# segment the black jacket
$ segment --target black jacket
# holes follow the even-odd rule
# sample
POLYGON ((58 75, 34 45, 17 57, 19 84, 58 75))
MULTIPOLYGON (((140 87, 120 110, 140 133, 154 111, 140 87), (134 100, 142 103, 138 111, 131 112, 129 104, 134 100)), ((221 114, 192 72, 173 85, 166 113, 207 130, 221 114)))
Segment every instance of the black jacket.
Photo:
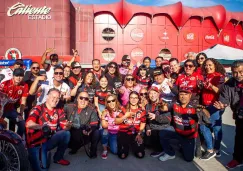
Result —
POLYGON ((238 81, 233 78, 230 78, 222 87, 221 91, 220 92, 219 101, 223 103, 224 104, 230 105, 230 107, 233 112, 234 117, 234 119, 237 114, 240 107, 240 98, 243 94, 243 89, 238 87, 238 85, 237 87, 238 81))
POLYGON ((64 110, 67 116, 67 119, 70 121, 72 121, 73 125, 74 128, 78 129, 83 126, 85 125, 89 125, 93 128, 92 129, 98 128, 98 123, 99 121, 96 109, 93 106, 89 105, 85 108, 79 113, 78 114, 78 109, 76 104, 74 103, 69 103, 71 104, 67 104, 64 106, 64 110))

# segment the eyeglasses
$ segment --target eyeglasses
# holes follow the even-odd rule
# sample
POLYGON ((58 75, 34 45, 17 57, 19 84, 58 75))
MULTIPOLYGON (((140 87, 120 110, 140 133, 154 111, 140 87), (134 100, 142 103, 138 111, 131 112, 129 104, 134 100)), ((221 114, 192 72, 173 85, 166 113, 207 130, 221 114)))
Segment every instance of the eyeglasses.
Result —
POLYGON ((205 58, 203 57, 201 57, 197 59, 201 60, 205 60, 205 58))
POLYGON ((185 68, 189 67, 190 68, 194 67, 194 65, 190 65, 186 64, 184 66, 185 68))
POLYGON ((126 78, 126 81, 134 81, 134 78, 126 78))
POLYGON ((147 91, 146 93, 140 93, 140 96, 147 96, 148 95, 147 91))
POLYGON ((54 75, 63 75, 63 72, 54 72, 54 75))
POLYGON ((32 69, 37 70, 41 69, 39 68, 41 67, 32 67, 32 69))
POLYGON ((116 66, 112 65, 110 65, 109 68, 113 68, 116 69, 116 66))
POLYGON ((79 99, 82 100, 89 101, 89 98, 87 97, 79 96, 79 99))
POLYGON ((115 102, 117 100, 114 99, 112 100, 107 100, 107 103, 115 102))

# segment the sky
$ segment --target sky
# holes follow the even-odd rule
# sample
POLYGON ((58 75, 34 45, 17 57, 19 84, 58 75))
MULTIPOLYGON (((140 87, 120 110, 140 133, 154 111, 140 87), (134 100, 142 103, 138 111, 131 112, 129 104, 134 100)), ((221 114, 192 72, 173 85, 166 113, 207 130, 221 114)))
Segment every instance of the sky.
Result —
MULTIPOLYGON (((183 5, 191 7, 204 7, 216 5, 222 4, 228 11, 238 11, 243 12, 243 0, 180 0, 183 3, 183 5)), ((130 0, 126 0, 127 2, 140 5, 147 6, 162 6, 175 3, 179 1, 179 0, 130 0)), ((71 1, 83 4, 106 4, 113 3, 118 1, 120 0, 71 0, 71 1)))

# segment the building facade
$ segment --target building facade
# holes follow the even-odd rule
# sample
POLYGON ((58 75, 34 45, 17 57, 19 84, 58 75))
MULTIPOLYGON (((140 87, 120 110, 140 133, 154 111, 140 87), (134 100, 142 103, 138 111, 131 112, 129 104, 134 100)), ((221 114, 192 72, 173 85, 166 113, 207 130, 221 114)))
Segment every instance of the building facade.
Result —
POLYGON ((63 61, 68 61, 71 57, 73 48, 79 50, 80 60, 82 64, 91 64, 92 59, 97 58, 104 64, 112 60, 117 62, 121 62, 121 57, 125 54, 129 54, 134 62, 141 60, 144 56, 149 56, 153 59, 158 56, 162 56, 166 58, 175 57, 182 61, 188 52, 199 52, 217 44, 221 44, 241 49, 243 49, 243 13, 233 12, 227 11, 222 5, 200 8, 194 8, 183 6, 181 2, 166 6, 158 7, 133 5, 123 0, 113 4, 103 5, 88 5, 76 4, 68 0, 0 0, 0 58, 5 59, 17 58, 30 59, 34 61, 39 61, 46 48, 55 48, 55 53, 59 54, 63 61), (16 55, 15 48, 19 50, 22 55, 16 55))

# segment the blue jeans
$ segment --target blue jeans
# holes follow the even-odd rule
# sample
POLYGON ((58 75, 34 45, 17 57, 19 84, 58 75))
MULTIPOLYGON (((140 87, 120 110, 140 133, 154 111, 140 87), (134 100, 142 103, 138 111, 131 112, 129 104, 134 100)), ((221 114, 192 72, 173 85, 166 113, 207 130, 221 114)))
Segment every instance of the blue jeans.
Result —
POLYGON ((113 134, 109 133, 106 129, 103 129, 102 133, 102 137, 101 142, 103 146, 107 146, 109 142, 110 149, 113 154, 117 154, 117 134, 113 134))
POLYGON ((207 150, 211 150, 215 149, 216 150, 220 150, 220 146, 222 139, 222 119, 221 115, 223 114, 224 110, 219 110, 217 109, 213 106, 207 106, 206 108, 209 112, 211 116, 210 115, 210 120, 211 124, 208 126, 200 124, 200 130, 204 137, 206 143, 207 149, 207 150), (214 135, 214 147, 213 144, 213 140, 211 130, 213 131, 214 135))
POLYGON ((21 136, 22 137, 25 131, 25 123, 24 119, 23 121, 16 122, 16 119, 19 114, 18 114, 16 110, 10 110, 12 111, 5 112, 3 115, 3 117, 5 117, 17 124, 18 127, 17 134, 21 136))
POLYGON ((179 134, 175 132, 174 128, 171 126, 168 127, 160 131, 159 135, 160 137, 160 142, 163 148, 165 153, 171 156, 173 156, 175 155, 175 151, 173 149, 170 144, 170 140, 173 139, 174 139, 178 140, 181 145, 183 155, 185 160, 189 162, 190 162, 193 160, 194 156, 196 142, 196 138, 191 138, 191 139, 184 137, 180 136, 179 134))
POLYGON ((67 149, 69 141, 70 141, 70 133, 69 131, 61 130, 54 134, 48 141, 44 143, 40 146, 31 148, 28 148, 29 158, 29 160, 33 170, 36 171, 46 171, 48 170, 47 165, 47 152, 57 147, 57 149, 53 157, 54 162, 58 161, 62 159, 63 159, 64 154, 66 149, 67 149), (41 161, 43 168, 40 167, 40 161, 39 154, 41 148, 41 161))

